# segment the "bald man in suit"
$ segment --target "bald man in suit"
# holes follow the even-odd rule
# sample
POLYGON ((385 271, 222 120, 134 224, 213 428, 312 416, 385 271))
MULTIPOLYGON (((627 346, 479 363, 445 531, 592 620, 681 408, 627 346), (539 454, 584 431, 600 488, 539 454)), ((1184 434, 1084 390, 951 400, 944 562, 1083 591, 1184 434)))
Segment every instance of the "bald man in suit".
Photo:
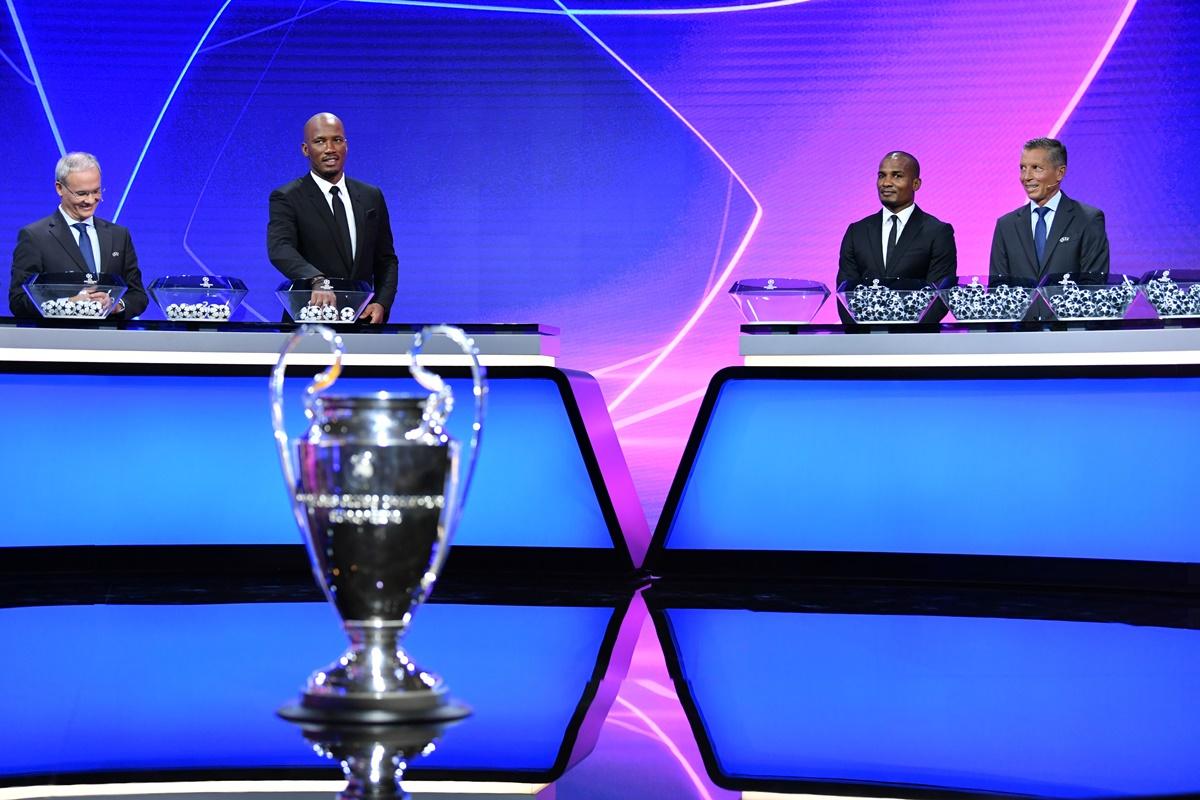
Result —
POLYGON ((360 319, 371 324, 386 322, 397 291, 398 266, 387 207, 380 188, 345 177, 344 170, 348 146, 342 121, 330 113, 316 114, 305 123, 301 149, 311 165, 309 173, 275 190, 270 194, 267 239, 269 260, 290 279, 311 279, 315 289, 323 278, 340 278, 366 281, 374 290, 372 302, 365 307, 360 319))
MULTIPOLYGON (((877 175, 877 192, 883 210, 851 224, 844 235, 840 248, 837 286, 847 284, 850 289, 859 284, 870 284, 872 279, 905 278, 936 284, 956 275, 957 255, 953 227, 915 206, 915 193, 922 185, 919 162, 910 153, 893 150, 882 159, 877 175)), ((935 321, 945 314, 945 307, 938 301, 927 315, 927 321, 935 321)), ((844 323, 852 322, 846 311, 838 306, 844 323)))

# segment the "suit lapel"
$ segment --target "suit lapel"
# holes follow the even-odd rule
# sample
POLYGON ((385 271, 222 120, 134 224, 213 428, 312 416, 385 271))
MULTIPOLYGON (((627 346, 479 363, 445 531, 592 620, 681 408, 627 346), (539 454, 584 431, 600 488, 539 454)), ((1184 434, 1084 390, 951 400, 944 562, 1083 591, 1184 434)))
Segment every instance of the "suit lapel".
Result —
POLYGON ((318 217, 323 220, 328 230, 330 238, 334 243, 334 248, 339 255, 344 265, 347 269, 347 278, 353 274, 351 259, 351 254, 346 253, 340 234, 337 229, 330 204, 326 200, 322 192, 310 174, 306 174, 302 180, 305 193, 318 217))
POLYGON ((918 208, 914 206, 913 211, 903 228, 893 251, 889 266, 893 270, 919 233, 924 221, 924 213, 918 208))
POLYGON ((112 255, 113 251, 113 238, 111 229, 107 222, 98 219, 94 219, 95 229, 99 245, 100 255, 98 266, 99 271, 103 273, 118 272, 108 268, 113 259, 112 255))
POLYGON ((1050 230, 1047 237, 1046 247, 1044 253, 1044 266, 1048 266, 1059 240, 1072 223, 1074 219, 1077 205, 1064 194, 1061 198, 1050 230))
POLYGON ((51 216, 49 227, 49 234, 62 246, 78 269, 85 272, 89 271, 79 246, 72 232, 62 218, 61 213, 51 216))
POLYGON ((867 249, 870 253, 871 262, 879 275, 886 276, 886 272, 881 249, 882 225, 882 217, 881 213, 877 213, 869 218, 866 226, 867 230, 867 249))
POLYGON ((1036 256, 1032 235, 1030 207, 1028 203, 1018 210, 1015 223, 1017 228, 1016 235, 1028 262, 1033 266, 1032 272, 1034 276, 1041 276, 1041 266, 1036 256))
POLYGON ((353 274, 358 275, 357 268, 363 257, 365 237, 367 230, 366 216, 367 210, 367 200, 359 187, 347 179, 346 184, 348 193, 350 197, 355 223, 355 248, 354 263, 355 269, 353 274))

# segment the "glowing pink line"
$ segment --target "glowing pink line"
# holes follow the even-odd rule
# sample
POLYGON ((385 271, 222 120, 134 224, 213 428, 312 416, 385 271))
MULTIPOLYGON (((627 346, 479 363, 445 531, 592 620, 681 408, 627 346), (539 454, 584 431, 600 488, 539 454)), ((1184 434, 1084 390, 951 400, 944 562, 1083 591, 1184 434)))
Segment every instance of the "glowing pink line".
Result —
POLYGON ((712 800, 712 797, 698 775, 669 736, 645 713, 622 697, 618 696, 617 702, 626 707, 647 725, 664 745, 681 766, 695 787, 700 797, 704 800, 712 800))
POLYGON ((655 741, 658 741, 657 737, 652 733, 636 725, 614 717, 611 717, 606 720, 606 724, 612 725, 616 727, 620 727, 655 741))
POLYGON ((705 387, 627 417, 622 418, 613 422, 614 430, 620 430, 624 428, 669 411, 703 397, 707 391, 707 387, 705 387))
POLYGON ((610 412, 620 405, 673 351, 696 324, 702 315, 722 291, 726 280, 740 261, 763 216, 763 207, 748 185, 711 143, 660 93, 614 51, 585 25, 559 0, 554 0, 555 4, 563 10, 576 25, 667 108, 683 125, 689 129, 735 178, 754 204, 756 209, 753 219, 725 269, 712 288, 705 296, 696 310, 674 337, 653 360, 608 406, 610 412))
POLYGON ((1055 124, 1047 135, 1052 138, 1057 136, 1085 94, 1104 63, 1124 28, 1138 0, 1128 0, 1122 13, 1118 19, 1114 28, 1073 96, 1055 124))
POLYGON ((601 376, 621 369, 646 360, 650 358, 660 351, 660 347, 623 361, 596 369, 588 370, 593 377, 601 376))

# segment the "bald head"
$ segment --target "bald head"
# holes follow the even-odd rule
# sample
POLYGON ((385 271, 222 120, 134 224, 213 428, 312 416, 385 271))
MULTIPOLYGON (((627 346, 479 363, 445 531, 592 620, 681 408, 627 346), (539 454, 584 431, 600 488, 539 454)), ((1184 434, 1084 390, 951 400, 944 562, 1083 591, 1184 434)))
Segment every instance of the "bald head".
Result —
POLYGON ((913 178, 920 178, 920 165, 917 159, 912 155, 904 151, 893 151, 886 154, 881 163, 881 167, 884 162, 892 161, 895 162, 901 162, 907 166, 913 178))
POLYGON ((921 187, 920 168, 917 159, 910 154, 903 151, 892 151, 885 156, 880 163, 877 175, 877 189, 880 201, 884 207, 893 212, 901 211, 914 203, 916 189, 921 187))
POLYGON ((331 113, 324 112, 313 115, 305 124, 302 152, 308 159, 312 170, 315 174, 332 183, 340 181, 343 174, 348 147, 343 124, 339 118, 331 113))

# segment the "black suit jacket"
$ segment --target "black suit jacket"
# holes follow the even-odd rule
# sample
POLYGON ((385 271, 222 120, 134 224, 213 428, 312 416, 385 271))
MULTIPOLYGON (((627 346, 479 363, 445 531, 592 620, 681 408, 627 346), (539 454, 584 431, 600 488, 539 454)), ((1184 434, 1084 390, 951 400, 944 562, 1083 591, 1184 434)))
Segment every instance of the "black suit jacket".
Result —
POLYGON ((869 282, 876 278, 910 278, 935 283, 956 275, 957 253, 952 226, 915 207, 898 240, 886 270, 883 263, 882 242, 883 220, 880 212, 853 223, 848 228, 841 243, 837 281, 839 286, 844 282, 869 282))
MULTIPOLYGON (((855 285, 861 282, 869 284, 872 279, 895 278, 917 279, 933 284, 957 275, 957 252, 952 226, 915 207, 901 233, 886 269, 883 264, 882 239, 883 223, 882 212, 877 212, 850 225, 842 240, 836 281, 839 287, 845 282, 855 285)), ((939 300, 923 320, 936 323, 946 312, 939 300)), ((839 312, 845 324, 853 321, 839 304, 839 312)))
POLYGON ((1035 282, 1048 274, 1069 273, 1107 278, 1110 267, 1109 243, 1106 232, 1103 212, 1096 208, 1077 202, 1062 194, 1047 239, 1042 263, 1038 264, 1034 247, 1030 207, 1028 203, 998 219, 995 227, 989 265, 990 280, 995 283, 1010 277, 1035 282))
MULTIPOLYGON (((20 229, 13 255, 9 293, 9 303, 12 314, 18 317, 40 317, 39 311, 25 293, 22 285, 27 278, 38 273, 63 272, 87 272, 88 268, 73 234, 57 208, 51 215, 20 229)), ((129 319, 142 313, 148 305, 148 296, 144 288, 136 254, 128 229, 94 216, 95 232, 98 240, 101 259, 100 273, 119 275, 129 287, 123 297, 125 308, 123 312, 110 314, 109 319, 129 319)))
POLYGON ((310 173, 273 191, 270 196, 267 235, 268 255, 273 265, 289 279, 324 277, 364 280, 372 285, 375 294, 372 301, 384 306, 385 318, 390 312, 397 290, 397 260, 386 202, 379 188, 347 177, 346 184, 355 219, 356 251, 352 262, 336 232, 334 217, 328 203, 310 173))

